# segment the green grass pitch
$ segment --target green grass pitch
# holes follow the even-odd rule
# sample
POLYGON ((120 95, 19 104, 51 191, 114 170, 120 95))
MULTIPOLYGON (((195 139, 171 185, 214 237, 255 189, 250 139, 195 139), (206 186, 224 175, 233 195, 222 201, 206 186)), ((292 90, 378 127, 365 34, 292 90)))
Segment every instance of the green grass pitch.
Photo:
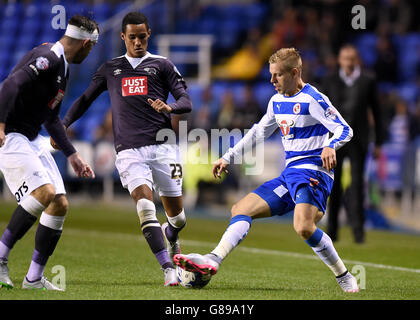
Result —
MULTIPOLYGON (((141 234, 134 204, 132 210, 109 206, 93 204, 70 208, 62 237, 45 270, 45 275, 51 280, 55 275, 51 269, 56 265, 64 265, 66 278, 66 289, 65 293, 55 292, 24 291, 20 287, 30 262, 34 244, 35 227, 16 245, 9 258, 10 276, 15 285, 13 290, 0 289, 0 299, 84 299, 199 300, 233 300, 332 299, 420 299, 420 236, 376 231, 368 231, 366 244, 360 245, 353 244, 349 229, 341 229, 341 240, 336 243, 336 249, 350 270, 360 264, 365 270, 365 289, 356 294, 344 294, 338 286, 330 270, 316 257, 312 251, 295 233, 291 223, 281 223, 268 219, 254 222, 248 236, 241 244, 225 261, 218 273, 205 288, 198 290, 175 287, 167 288, 163 286, 163 273, 141 234)), ((229 221, 229 213, 227 209, 225 219, 215 219, 191 217, 181 235, 182 252, 208 253, 217 244, 229 221)), ((15 204, 2 203, 0 210, 0 233, 4 231, 15 204)), ((159 212, 158 218, 162 223, 165 217, 159 212)))

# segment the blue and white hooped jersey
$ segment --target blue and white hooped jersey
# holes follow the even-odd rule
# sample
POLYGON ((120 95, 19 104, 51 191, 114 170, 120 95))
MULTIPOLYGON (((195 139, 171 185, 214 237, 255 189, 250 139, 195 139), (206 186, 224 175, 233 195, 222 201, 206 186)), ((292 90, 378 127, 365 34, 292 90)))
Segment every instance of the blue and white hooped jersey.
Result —
POLYGON ((268 138, 279 126, 281 133, 286 156, 286 167, 301 168, 323 171, 332 177, 334 176, 322 167, 322 161, 320 156, 324 147, 330 147, 337 150, 352 138, 353 132, 351 128, 331 103, 327 96, 323 94, 310 84, 306 84, 298 93, 292 96, 285 96, 281 94, 275 94, 269 101, 266 113, 258 123, 254 125, 244 137, 222 157, 228 161, 235 155, 240 153, 245 146, 250 145, 254 145, 262 140, 268 138))

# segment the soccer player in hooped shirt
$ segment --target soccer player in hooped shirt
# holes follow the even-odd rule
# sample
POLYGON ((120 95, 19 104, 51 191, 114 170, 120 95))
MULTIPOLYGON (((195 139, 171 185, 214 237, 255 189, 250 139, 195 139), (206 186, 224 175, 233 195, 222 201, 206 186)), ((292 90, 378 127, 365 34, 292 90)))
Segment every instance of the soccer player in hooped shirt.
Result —
POLYGON ((9 223, 0 240, 0 287, 13 288, 13 284, 9 277, 8 256, 17 241, 22 238, 40 216, 35 239, 35 248, 30 266, 22 285, 23 289, 61 290, 50 282, 42 275, 48 259, 53 253, 61 235, 68 205, 63 181, 56 164, 39 133, 42 124, 67 157, 78 177, 94 178, 93 171, 78 154, 68 138, 59 117, 59 112, 69 75, 68 64, 80 64, 87 56, 98 40, 98 26, 96 22, 85 17, 77 15, 70 19, 64 36, 55 43, 46 43, 31 50, 21 59, 4 82, 0 91, 0 169, 10 190, 15 196, 18 203, 9 223))
POLYGON ((214 177, 219 177, 236 155, 240 155, 245 146, 266 139, 280 126, 286 157, 286 167, 280 176, 265 183, 247 195, 232 207, 232 219, 217 247, 210 254, 202 255, 193 253, 187 255, 179 254, 174 257, 175 263, 188 271, 198 271, 204 274, 216 274, 221 263, 234 248, 246 237, 253 219, 269 217, 275 215, 282 215, 294 209, 294 228, 297 233, 333 272, 340 287, 346 292, 358 292, 358 286, 355 277, 351 275, 338 255, 329 236, 315 225, 322 218, 326 209, 326 205, 333 183, 333 169, 336 165, 336 150, 352 139, 352 130, 325 95, 301 79, 302 63, 299 53, 293 48, 283 48, 274 53, 269 60, 271 79, 277 93, 270 99, 266 113, 258 123, 232 148, 221 158, 214 163, 213 170, 214 177))
POLYGON ((63 124, 67 127, 79 118, 103 91, 108 90, 111 102, 114 142, 117 154, 116 163, 122 184, 129 192, 136 205, 142 231, 153 253, 164 271, 164 286, 174 286, 178 285, 172 258, 175 254, 180 252, 178 234, 186 222, 182 199, 182 171, 178 146, 158 141, 157 136, 160 129, 172 129, 170 113, 180 114, 192 111, 191 101, 186 91, 185 82, 171 61, 164 57, 152 54, 147 51, 148 41, 151 34, 147 17, 138 12, 130 12, 123 18, 121 36, 125 44, 127 52, 125 55, 109 60, 99 68, 85 92, 75 101, 63 119, 63 124), (153 187, 160 193, 168 222, 160 226, 153 201, 153 187), (165 103, 170 91, 177 101, 169 105, 165 103), (167 241, 168 250, 165 246, 165 236, 167 241))

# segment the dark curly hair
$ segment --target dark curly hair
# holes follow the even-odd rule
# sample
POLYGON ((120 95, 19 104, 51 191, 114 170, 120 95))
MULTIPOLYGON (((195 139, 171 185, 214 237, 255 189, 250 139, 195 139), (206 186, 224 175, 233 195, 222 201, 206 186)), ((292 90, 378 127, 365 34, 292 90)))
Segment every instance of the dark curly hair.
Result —
POLYGON ((149 30, 149 25, 148 18, 143 14, 139 12, 131 12, 127 14, 126 15, 123 19, 122 24, 122 32, 125 33, 126 31, 126 26, 129 24, 145 24, 147 30, 149 30))

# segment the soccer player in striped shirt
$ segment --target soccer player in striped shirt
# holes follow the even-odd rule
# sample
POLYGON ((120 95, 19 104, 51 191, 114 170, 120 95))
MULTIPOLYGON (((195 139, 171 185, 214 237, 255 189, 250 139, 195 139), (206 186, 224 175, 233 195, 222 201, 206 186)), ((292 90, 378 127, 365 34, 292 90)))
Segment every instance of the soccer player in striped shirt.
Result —
POLYGON ((226 170, 230 162, 248 146, 267 138, 280 126, 286 157, 286 167, 280 176, 266 182, 242 199, 232 207, 232 218, 230 223, 216 248, 210 254, 202 255, 193 253, 188 255, 179 254, 174 257, 175 262, 187 271, 198 271, 204 274, 216 274, 221 263, 234 248, 246 237, 253 219, 268 217, 294 211, 294 228, 297 233, 333 272, 340 287, 346 292, 358 292, 358 286, 355 278, 347 269, 337 253, 329 236, 316 226, 325 213, 327 200, 332 188, 334 176, 333 169, 336 165, 336 151, 352 138, 352 130, 326 96, 319 92, 316 88, 302 80, 302 61, 298 52, 293 48, 283 48, 274 53, 269 59, 271 79, 277 93, 269 101, 266 114, 262 118, 242 139, 221 158, 214 163, 213 175, 220 178, 221 173, 226 170))

